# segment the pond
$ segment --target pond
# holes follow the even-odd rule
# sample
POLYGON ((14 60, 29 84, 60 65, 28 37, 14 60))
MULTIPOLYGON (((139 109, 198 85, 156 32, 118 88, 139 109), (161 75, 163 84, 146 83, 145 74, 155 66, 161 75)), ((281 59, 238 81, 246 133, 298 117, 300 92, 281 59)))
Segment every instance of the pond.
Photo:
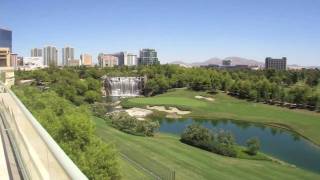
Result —
POLYGON ((269 127, 260 124, 256 124, 237 121, 224 121, 202 120, 185 119, 181 120, 162 119, 160 122, 160 132, 169 133, 180 135, 188 125, 195 123, 199 123, 199 124, 212 130, 220 130, 222 129, 231 132, 235 137, 237 144, 245 146, 246 140, 252 137, 258 137, 260 141, 261 145, 261 151, 267 154, 277 158, 283 161, 314 172, 320 173, 320 148, 302 137, 295 133, 278 128, 269 127))

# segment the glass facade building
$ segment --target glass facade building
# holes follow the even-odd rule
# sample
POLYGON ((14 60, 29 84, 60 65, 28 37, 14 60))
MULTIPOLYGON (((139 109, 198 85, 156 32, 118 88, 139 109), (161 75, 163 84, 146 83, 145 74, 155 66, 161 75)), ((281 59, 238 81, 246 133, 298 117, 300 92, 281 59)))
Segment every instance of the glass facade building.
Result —
POLYGON ((287 59, 288 58, 284 57, 280 59, 274 59, 270 57, 267 57, 265 60, 265 68, 268 69, 282 70, 286 70, 287 59))
POLYGON ((139 64, 142 65, 149 65, 160 64, 159 59, 158 61, 157 53, 155 49, 144 49, 140 50, 139 64))
POLYGON ((5 48, 9 48, 10 50, 11 53, 12 51, 12 31, 5 29, 1 29, 0 27, 0 47, 5 48))

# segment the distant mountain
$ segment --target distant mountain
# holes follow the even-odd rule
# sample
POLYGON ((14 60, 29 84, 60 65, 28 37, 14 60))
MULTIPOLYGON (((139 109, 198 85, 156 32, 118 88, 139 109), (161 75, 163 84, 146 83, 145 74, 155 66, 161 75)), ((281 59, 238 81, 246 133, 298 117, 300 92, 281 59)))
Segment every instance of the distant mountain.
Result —
POLYGON ((228 57, 224 59, 226 59, 231 60, 233 65, 242 65, 257 66, 264 66, 264 63, 256 60, 243 58, 239 57, 228 57))
POLYGON ((222 65, 222 60, 230 60, 232 61, 232 65, 241 65, 258 66, 264 66, 264 63, 255 60, 238 57, 229 57, 222 59, 215 57, 202 62, 186 63, 182 61, 176 61, 169 64, 175 64, 191 66, 203 66, 211 64, 222 65))
POLYGON ((199 62, 191 63, 192 66, 203 66, 211 64, 215 64, 220 65, 222 64, 222 60, 218 58, 214 57, 215 58, 211 58, 203 62, 199 62))

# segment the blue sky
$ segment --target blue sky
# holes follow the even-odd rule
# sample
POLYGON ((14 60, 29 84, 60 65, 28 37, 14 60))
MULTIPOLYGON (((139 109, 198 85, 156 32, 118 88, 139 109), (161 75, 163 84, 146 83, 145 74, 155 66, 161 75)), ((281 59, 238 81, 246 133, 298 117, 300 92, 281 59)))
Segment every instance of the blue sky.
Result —
POLYGON ((42 47, 49 44, 57 46, 60 51, 63 46, 68 45, 75 47, 77 57, 81 52, 88 52, 95 56, 100 52, 111 53, 125 50, 137 54, 140 48, 156 48, 160 59, 163 63, 178 60, 193 62, 203 61, 213 57, 223 58, 230 56, 238 56, 263 61, 266 56, 278 57, 287 56, 289 64, 320 65, 320 0, 314 0, 120 0, 14 0, 0 0, 0 26, 10 28, 13 32, 13 51, 29 57, 31 47, 42 47))

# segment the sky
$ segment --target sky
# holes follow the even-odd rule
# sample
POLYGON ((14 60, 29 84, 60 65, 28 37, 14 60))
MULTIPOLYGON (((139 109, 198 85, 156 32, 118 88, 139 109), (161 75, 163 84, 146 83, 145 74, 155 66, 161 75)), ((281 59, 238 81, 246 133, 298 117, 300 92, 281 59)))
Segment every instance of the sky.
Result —
POLYGON ((156 48, 161 63, 165 63, 179 60, 187 62, 201 62, 213 57, 223 58, 231 56, 235 56, 263 61, 267 56, 274 57, 288 57, 288 64, 313 65, 320 66, 320 0, 0 0, 0 27, 10 28, 13 32, 13 51, 24 56, 30 56, 30 49, 36 47, 43 47, 47 45, 53 45, 59 48, 59 56, 61 56, 61 48, 67 45, 74 47, 76 52, 76 57, 85 52, 92 54, 95 58, 99 52, 112 53, 126 51, 137 54, 141 48, 156 48))

